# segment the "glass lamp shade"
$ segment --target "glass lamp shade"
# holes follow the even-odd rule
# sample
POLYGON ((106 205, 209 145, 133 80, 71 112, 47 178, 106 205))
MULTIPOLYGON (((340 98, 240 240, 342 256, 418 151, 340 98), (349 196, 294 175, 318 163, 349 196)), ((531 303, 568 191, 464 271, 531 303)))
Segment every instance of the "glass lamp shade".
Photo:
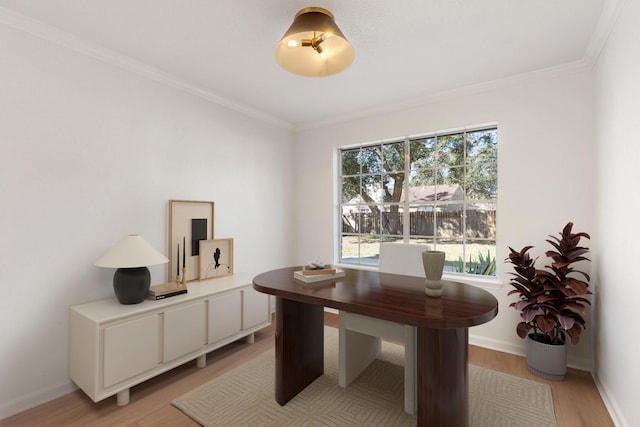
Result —
POLYGON ((331 13, 326 9, 315 7, 301 9, 295 16, 293 23, 276 46, 274 53, 275 59, 284 69, 295 74, 312 77, 319 76, 328 76, 341 72, 351 65, 355 56, 354 49, 337 26, 331 13))
POLYGON ((127 235, 94 263, 98 267, 117 268, 113 281, 114 293, 121 304, 135 304, 143 301, 150 286, 150 273, 147 266, 161 264, 168 262, 168 258, 154 248, 139 235, 127 235))

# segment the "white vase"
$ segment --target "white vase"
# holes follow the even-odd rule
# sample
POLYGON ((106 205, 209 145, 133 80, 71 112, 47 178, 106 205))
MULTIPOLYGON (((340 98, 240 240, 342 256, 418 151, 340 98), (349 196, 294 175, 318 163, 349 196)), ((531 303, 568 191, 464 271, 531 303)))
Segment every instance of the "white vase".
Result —
POLYGON ((445 260, 445 253, 442 251, 423 251, 422 256, 426 279, 425 280, 425 291, 428 297, 440 297, 442 293, 442 287, 443 283, 441 279, 445 260))

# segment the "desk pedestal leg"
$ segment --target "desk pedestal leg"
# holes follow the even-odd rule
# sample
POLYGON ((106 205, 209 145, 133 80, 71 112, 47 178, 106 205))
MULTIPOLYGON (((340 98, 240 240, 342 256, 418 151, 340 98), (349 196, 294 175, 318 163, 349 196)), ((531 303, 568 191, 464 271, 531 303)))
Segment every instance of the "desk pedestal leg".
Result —
POLYGON ((418 426, 436 426, 465 427, 469 426, 468 401, 468 328, 452 329, 432 329, 418 328, 417 335, 417 360, 418 426))
POLYGON ((324 307, 320 305, 306 304, 278 297, 276 301, 276 320, 275 345, 276 369, 275 373, 276 391, 276 400, 280 405, 284 405, 323 373, 324 363, 324 307))

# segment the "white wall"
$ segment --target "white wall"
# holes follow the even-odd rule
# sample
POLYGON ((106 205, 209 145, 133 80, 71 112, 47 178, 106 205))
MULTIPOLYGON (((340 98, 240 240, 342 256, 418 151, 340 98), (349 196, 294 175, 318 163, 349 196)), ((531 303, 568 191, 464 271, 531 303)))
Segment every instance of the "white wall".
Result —
MULTIPOLYGON (((593 231, 592 211, 593 163, 591 74, 585 67, 573 64, 561 69, 459 91, 420 106, 391 113, 375 115, 343 124, 302 131, 296 136, 296 232, 298 239, 296 263, 301 263, 322 255, 327 259, 333 255, 335 209, 334 158, 337 147, 424 132, 443 130, 462 126, 497 122, 499 130, 499 189, 497 243, 497 260, 506 259, 508 245, 519 249, 528 244, 536 245, 535 253, 543 257, 548 247, 544 241, 549 234, 557 235, 569 220, 575 223, 575 231, 593 231)), ((492 291, 499 300, 499 316, 490 323, 470 329, 470 341, 489 347, 524 354, 524 342, 517 337, 515 328, 520 316, 508 305, 516 299, 505 295, 511 288, 497 284, 492 291)), ((584 369, 591 369, 589 328, 578 345, 569 349, 569 364, 584 369)), ((502 284, 508 281, 508 265, 498 263, 498 279, 502 284)))
MULTIPOLYGON (((234 237, 236 270, 257 271, 304 262, 321 255, 330 260, 334 245, 334 155, 337 146, 488 122, 498 122, 500 137, 498 259, 505 259, 507 245, 535 244, 541 255, 547 234, 556 234, 568 219, 575 221, 576 229, 592 233, 596 308, 580 345, 570 349, 570 364, 590 368, 590 334, 595 332, 595 372, 599 387, 617 425, 639 425, 640 410, 636 404, 640 371, 635 359, 633 303, 640 295, 640 287, 630 274, 634 259, 627 249, 640 237, 636 224, 639 149, 635 119, 640 113, 640 63, 638 58, 640 5, 629 0, 595 68, 593 101, 591 73, 578 66, 500 84, 488 84, 389 113, 299 132, 294 146, 289 132, 243 116, 181 92, 0 25, 0 281, 3 291, 0 305, 0 419, 71 390, 67 371, 68 306, 112 295, 112 270, 93 268, 93 261, 124 234, 139 233, 161 250, 166 251, 167 199, 215 200, 216 204, 215 231, 217 237, 234 237), (291 227, 291 206, 295 206, 295 227, 291 227), (598 196, 593 208, 593 188, 598 196)), ((492 290, 500 302, 500 314, 491 323, 472 329, 472 342, 522 353, 524 343, 515 336, 516 313, 508 307, 507 286, 492 290)), ((166 280, 165 267, 151 267, 153 284, 166 280)), ((508 266, 499 264, 499 282, 506 283, 508 266)))
POLYGON ((635 267, 637 260, 635 247, 640 241, 638 222, 640 207, 640 169, 638 165, 640 158, 640 141, 638 124, 640 115, 640 57, 637 50, 640 45, 640 2, 626 1, 616 24, 594 69, 595 129, 597 161, 596 176, 596 234, 601 237, 597 240, 597 270, 598 302, 595 319, 597 339, 595 346, 596 376, 603 394, 609 397, 607 403, 619 426, 640 426, 640 407, 637 402, 640 389, 640 365, 638 361, 638 334, 636 322, 640 297, 640 285, 635 267))
MULTIPOLYGON (((68 374, 68 306, 111 296, 113 270, 94 267, 92 263, 125 234, 138 233, 166 254, 168 199, 209 200, 215 201, 215 237, 234 237, 235 271, 257 272, 290 264, 292 260, 290 243, 291 203, 292 169, 281 166, 292 161, 292 138, 290 131, 267 125, 211 103, 10 28, 0 25, 0 270, 0 419, 71 390, 68 374)), ((151 267, 152 284, 166 282, 166 266, 151 267)))

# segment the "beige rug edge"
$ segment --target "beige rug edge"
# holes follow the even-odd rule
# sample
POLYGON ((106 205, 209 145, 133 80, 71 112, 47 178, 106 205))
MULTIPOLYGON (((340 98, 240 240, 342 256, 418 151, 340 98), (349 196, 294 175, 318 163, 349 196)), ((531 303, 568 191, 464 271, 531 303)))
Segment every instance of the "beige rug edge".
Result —
MULTIPOLYGON (((274 350, 268 350, 253 359, 175 399, 172 404, 200 425, 208 427, 219 426, 337 426, 380 425, 389 426, 415 426, 415 417, 405 413, 403 409, 403 347, 384 342, 380 360, 375 361, 354 383, 344 390, 337 383, 337 329, 325 326, 325 373, 286 405, 282 407, 275 402, 274 389, 274 350)), ((472 427, 508 425, 513 426, 557 426, 550 387, 546 384, 471 365, 469 369, 470 418, 472 427)))

